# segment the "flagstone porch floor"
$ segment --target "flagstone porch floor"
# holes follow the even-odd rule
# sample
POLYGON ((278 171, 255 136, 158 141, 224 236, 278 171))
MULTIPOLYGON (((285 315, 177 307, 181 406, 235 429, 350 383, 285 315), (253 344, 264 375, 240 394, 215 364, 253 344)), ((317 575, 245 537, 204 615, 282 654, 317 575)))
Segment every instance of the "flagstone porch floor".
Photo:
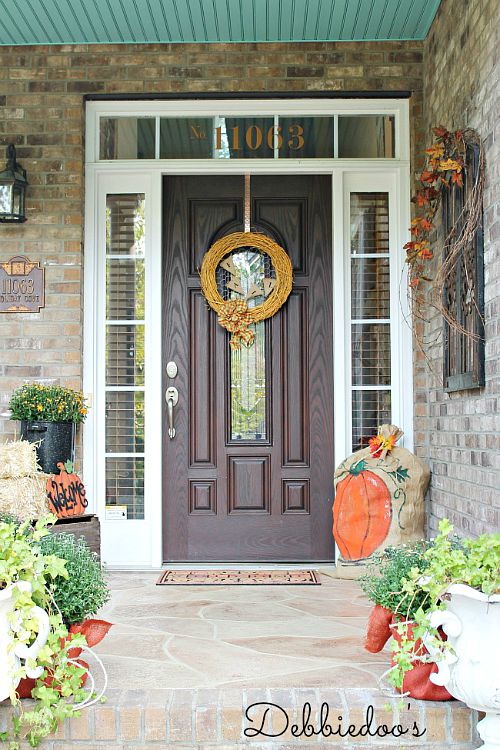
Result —
MULTIPOLYGON (((390 665, 390 648, 373 655, 362 648, 370 606, 356 581, 337 579, 333 568, 321 575, 321 586, 156 586, 157 573, 109 573, 113 599, 99 615, 115 624, 97 650, 109 673, 108 707, 97 708, 95 717, 84 719, 83 736, 112 744, 114 740, 136 748, 160 745, 165 748, 223 748, 227 750, 247 746, 287 750, 296 746, 315 748, 449 748, 471 750, 479 746, 473 713, 457 701, 443 704, 408 701, 401 710, 398 700, 391 700, 379 690, 378 678, 390 665), (251 714, 254 723, 245 718, 245 709, 253 703, 270 702, 283 706, 292 721, 300 721, 304 702, 312 705, 312 720, 318 723, 317 712, 323 701, 329 704, 332 725, 342 716, 344 730, 350 724, 362 726, 368 706, 375 706, 376 723, 411 727, 414 721, 427 732, 422 738, 318 737, 295 739, 288 728, 281 737, 246 737, 243 729, 258 725, 264 708, 251 714)), ((283 714, 275 709, 267 732, 278 733, 284 726, 283 714)))
POLYGON ((155 586, 158 573, 116 572, 108 574, 113 598, 98 615, 115 624, 96 650, 106 667, 109 678, 106 704, 96 704, 60 728, 56 736, 41 744, 45 750, 241 750, 332 750, 405 748, 415 750, 473 750, 481 745, 475 730, 477 716, 458 701, 443 703, 390 699, 379 690, 377 678, 389 667, 390 650, 372 656, 362 648, 369 606, 356 582, 336 579, 331 572, 321 575, 322 586, 155 586), (320 706, 326 702, 330 711, 328 721, 335 730, 340 725, 344 735, 295 737, 290 725, 301 722, 305 705, 311 704, 311 721, 318 729, 320 706), (372 727, 401 725, 406 734, 381 738, 370 733, 359 734, 370 706, 375 707, 372 727), (263 707, 246 710, 254 703, 275 703, 282 709, 271 709, 263 725, 263 707), (247 730, 261 726, 266 734, 250 737, 247 730), (423 736, 413 737, 414 723, 423 736), (353 724, 355 738, 345 732, 353 724))
POLYGON ((364 597, 357 583, 321 575, 321 586, 155 586, 158 573, 111 573, 108 578, 113 592, 111 602, 99 615, 115 624, 108 635, 96 650, 104 659, 112 686, 131 685, 142 690, 197 688, 316 687, 322 685, 340 685, 351 688, 377 688, 377 677, 389 667, 390 652, 372 655, 363 649, 363 640, 370 604, 364 597))

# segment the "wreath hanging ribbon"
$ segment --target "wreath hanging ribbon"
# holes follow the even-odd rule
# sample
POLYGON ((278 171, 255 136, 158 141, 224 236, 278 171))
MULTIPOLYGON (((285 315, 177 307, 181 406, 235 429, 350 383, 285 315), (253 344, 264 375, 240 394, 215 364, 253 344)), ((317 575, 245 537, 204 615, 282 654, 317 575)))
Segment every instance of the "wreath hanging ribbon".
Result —
POLYGON ((255 335, 248 327, 253 321, 247 303, 243 300, 237 299, 235 300, 229 300, 224 303, 219 311, 218 318, 220 325, 227 329, 232 335, 230 341, 231 350, 240 350, 242 341, 247 348, 252 345, 255 335))

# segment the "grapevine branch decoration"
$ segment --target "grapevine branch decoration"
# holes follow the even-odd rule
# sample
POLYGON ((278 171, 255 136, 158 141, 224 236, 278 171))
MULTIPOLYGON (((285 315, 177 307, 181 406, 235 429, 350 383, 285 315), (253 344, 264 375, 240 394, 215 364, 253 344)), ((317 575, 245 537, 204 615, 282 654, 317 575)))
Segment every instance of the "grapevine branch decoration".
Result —
POLYGON ((409 280, 410 292, 417 312, 427 302, 441 313, 450 326, 467 336, 478 339, 477 334, 465 329, 443 302, 445 290, 459 258, 473 240, 482 222, 482 204, 484 184, 484 154, 480 137, 475 130, 468 129, 451 132, 441 126, 432 129, 437 140, 426 151, 426 165, 419 179, 420 185, 411 201, 417 206, 417 216, 412 220, 410 230, 412 238, 404 247, 409 268, 409 280), (444 242, 444 256, 433 277, 431 269, 433 254, 431 247, 431 236, 436 227, 435 221, 444 191, 463 187, 463 178, 466 167, 466 150, 468 145, 478 146, 479 154, 479 167, 475 181, 468 190, 462 211, 444 242), (426 282, 428 295, 423 292, 426 282))

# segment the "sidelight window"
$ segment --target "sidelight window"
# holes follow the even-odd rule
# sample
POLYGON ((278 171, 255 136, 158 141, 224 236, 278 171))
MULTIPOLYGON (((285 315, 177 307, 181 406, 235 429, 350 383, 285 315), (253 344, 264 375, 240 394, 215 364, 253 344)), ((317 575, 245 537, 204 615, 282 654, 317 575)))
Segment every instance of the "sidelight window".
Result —
POLYGON ((350 220, 349 224, 350 248, 351 307, 351 378, 352 400, 352 449, 357 450, 367 445, 369 438, 376 434, 378 425, 391 421, 391 343, 390 310, 389 209, 389 194, 385 192, 351 192, 350 197, 350 220))
POLYGON ((144 433, 145 361, 144 338, 145 315, 144 234, 144 194, 114 194, 106 197, 106 357, 105 366, 106 416, 105 439, 106 461, 106 506, 125 506, 127 519, 144 519, 144 433))

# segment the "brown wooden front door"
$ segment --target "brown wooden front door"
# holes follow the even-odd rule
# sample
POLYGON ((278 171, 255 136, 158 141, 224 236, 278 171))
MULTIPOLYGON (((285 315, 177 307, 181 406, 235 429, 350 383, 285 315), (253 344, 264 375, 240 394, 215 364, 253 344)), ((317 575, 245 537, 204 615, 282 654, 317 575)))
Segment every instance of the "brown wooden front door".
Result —
POLYGON ((204 253, 216 239, 233 231, 243 231, 244 176, 179 177, 164 178, 163 387, 176 386, 180 397, 174 409, 175 438, 169 439, 166 402, 163 406, 163 454, 164 458, 163 511, 164 560, 169 561, 314 561, 334 559, 331 514, 333 491, 333 448, 331 182, 327 176, 253 176, 251 182, 252 230, 269 235, 288 251, 294 266, 293 291, 280 312, 259 326, 253 347, 231 353, 228 333, 218 324, 216 314, 208 307, 200 288, 199 271, 204 253), (168 377, 166 372, 169 361, 177 364, 177 376, 168 377))

